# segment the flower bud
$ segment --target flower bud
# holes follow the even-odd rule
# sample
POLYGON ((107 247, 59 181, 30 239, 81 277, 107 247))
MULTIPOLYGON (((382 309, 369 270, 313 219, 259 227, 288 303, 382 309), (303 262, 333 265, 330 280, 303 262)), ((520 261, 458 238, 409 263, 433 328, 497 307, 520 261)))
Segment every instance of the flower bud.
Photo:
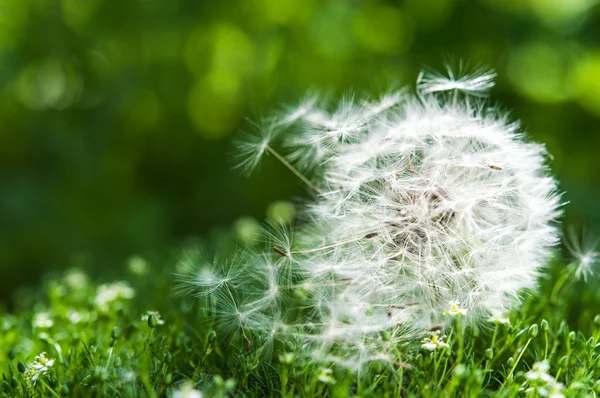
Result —
POLYGON ((507 365, 510 369, 511 368, 514 366, 515 361, 513 357, 510 357, 507 361, 507 365))
POLYGON ((594 347, 596 342, 594 337, 593 336, 589 338, 586 344, 587 344, 588 348, 590 348, 594 347))
POLYGON ((485 352, 485 357, 489 360, 491 360, 493 358, 494 354, 494 352, 492 348, 487 348, 485 352))
POLYGON ((119 338, 120 336, 120 335, 119 331, 117 327, 114 327, 111 332, 111 338, 115 340, 119 338))
POLYGON ((562 368, 567 368, 568 366, 569 361, 569 357, 565 355, 566 356, 561 357, 559 361, 559 366, 562 368))
POLYGON ((148 320, 147 322, 149 327, 152 328, 156 327, 158 324, 158 320, 155 314, 151 314, 148 316, 148 320))
POLYGON ((211 343, 216 337, 216 332, 213 330, 211 330, 208 335, 208 342, 211 343))
POLYGON ((547 320, 543 319, 541 322, 540 327, 541 325, 541 330, 544 332, 548 331, 549 327, 547 320))
POLYGON ((539 329, 537 324, 534 324, 530 326, 529 331, 528 333, 531 338, 535 338, 538 334, 538 329, 539 329))
POLYGON ((21 373, 25 373, 26 369, 26 365, 21 361, 18 361, 17 366, 17 370, 21 373))

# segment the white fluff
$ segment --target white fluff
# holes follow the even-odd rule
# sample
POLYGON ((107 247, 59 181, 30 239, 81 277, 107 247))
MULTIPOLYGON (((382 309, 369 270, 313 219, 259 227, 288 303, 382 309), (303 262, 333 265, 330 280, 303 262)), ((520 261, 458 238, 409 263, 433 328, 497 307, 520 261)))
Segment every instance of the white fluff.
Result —
MULTIPOLYGON (((263 273, 268 281, 281 280, 271 274, 279 267, 292 270, 295 276, 277 290, 270 284, 270 293, 303 287, 314 304, 308 319, 288 321, 295 327, 280 328, 305 338, 326 359, 340 358, 339 362, 350 364, 384 358, 395 343, 417 332, 445 326, 455 314, 474 324, 510 309, 522 288, 531 288, 559 237, 556 225, 560 203, 556 181, 548 175, 543 145, 525 142, 517 124, 482 98, 493 84, 494 72, 483 71, 462 77, 420 74, 416 96, 404 91, 389 94, 375 102, 346 98, 331 112, 312 98, 271 123, 265 134, 242 144, 245 168, 255 166, 263 154, 279 156, 273 148, 278 141, 291 151, 285 163, 298 176, 300 170, 314 170, 308 185, 316 192, 314 201, 307 206, 305 228, 295 232, 294 240, 282 230, 278 238, 273 234, 276 261, 263 273), (331 355, 332 344, 345 354, 331 355)), ((272 305, 275 299, 249 301, 272 305)), ((276 310, 278 318, 288 308, 276 310)))

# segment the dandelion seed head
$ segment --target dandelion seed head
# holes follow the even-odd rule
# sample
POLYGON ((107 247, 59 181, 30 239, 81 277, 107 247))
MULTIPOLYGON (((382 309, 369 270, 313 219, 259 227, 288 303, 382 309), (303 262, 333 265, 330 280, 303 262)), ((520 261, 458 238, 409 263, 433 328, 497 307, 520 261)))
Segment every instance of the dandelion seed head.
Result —
MULTIPOLYGON (((503 314, 518 301, 520 289, 534 287, 539 273, 559 238, 556 222, 562 211, 556 180, 548 174, 545 146, 526 141, 519 125, 483 98, 493 84, 495 72, 481 69, 469 73, 448 71, 447 76, 422 72, 417 83, 417 96, 405 90, 387 94, 379 100, 361 100, 350 94, 333 107, 312 99, 277 121, 261 136, 255 136, 239 148, 247 157, 243 167, 252 168, 267 149, 278 158, 271 145, 279 145, 292 153, 281 162, 316 192, 314 201, 305 208, 300 217, 303 227, 296 230, 271 222, 264 233, 268 254, 262 260, 246 259, 234 276, 239 286, 260 288, 261 294, 245 294, 228 291, 222 283, 198 287, 215 297, 220 315, 247 330, 260 330, 269 335, 290 333, 308 342, 313 356, 353 367, 386 357, 390 347, 408 339, 421 338, 429 329, 443 330, 456 317, 473 325, 489 320, 492 314, 503 314), (308 302, 290 328, 272 327, 283 313, 275 308, 294 302, 283 298, 290 291, 302 294, 308 302), (298 170, 311 170, 308 178, 298 170), (289 126, 284 135, 276 129, 289 126), (252 278, 243 276, 254 269, 252 278)), ((423 340, 422 347, 430 351, 448 346, 439 335, 431 335, 423 340)), ((581 257, 581 264, 590 264, 593 258, 581 257)))

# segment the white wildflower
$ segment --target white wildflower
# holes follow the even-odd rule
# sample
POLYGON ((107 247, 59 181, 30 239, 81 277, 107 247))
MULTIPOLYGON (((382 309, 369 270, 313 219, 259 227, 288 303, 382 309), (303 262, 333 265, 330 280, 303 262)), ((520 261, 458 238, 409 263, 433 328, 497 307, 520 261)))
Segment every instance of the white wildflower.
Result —
POLYGON ((54 359, 48 359, 45 352, 43 352, 35 357, 34 361, 26 366, 25 377, 35 385, 38 379, 46 374, 54 364, 54 359))
POLYGON ((47 312, 41 312, 34 314, 34 315, 32 323, 34 327, 42 329, 52 327, 54 323, 49 313, 47 312))
POLYGON ((114 302, 126 299, 132 299, 135 295, 135 291, 127 282, 123 281, 119 281, 109 284, 105 284, 98 286, 95 301, 99 308, 103 310, 107 310, 110 304, 114 302))
POLYGON ((489 322, 500 324, 510 325, 510 319, 502 313, 500 312, 494 312, 488 319, 489 322))
POLYGON ((67 312, 67 318, 72 324, 76 324, 81 322, 85 322, 89 321, 89 316, 90 314, 86 311, 79 311, 71 309, 67 312))
POLYGON ((317 375, 318 380, 326 384, 334 384, 335 382, 332 369, 328 368, 323 368, 325 369, 321 369, 321 370, 318 376, 317 375))
POLYGON ((459 308, 459 305, 457 301, 454 300, 449 302, 450 309, 446 311, 445 310, 445 315, 452 317, 458 317, 456 316, 466 315, 468 310, 464 308, 459 308))
POLYGON ((430 333, 430 337, 424 338, 421 347, 429 351, 434 351, 437 349, 445 349, 449 348, 449 345, 443 341, 444 336, 440 337, 438 332, 430 333))
POLYGON ((549 374, 550 366, 548 361, 535 362, 530 371, 525 374, 526 381, 525 384, 529 386, 527 392, 531 392, 535 391, 540 396, 552 398, 564 398, 565 396, 563 392, 564 387, 562 383, 557 382, 553 376, 549 374))
POLYGON ((147 322, 149 317, 153 315, 154 315, 157 321, 157 325, 162 325, 165 323, 160 314, 158 311, 146 311, 146 314, 141 317, 141 320, 147 322))
POLYGON ((174 391, 171 398, 202 398, 203 394, 199 390, 195 389, 192 382, 186 381, 181 386, 178 390, 174 391))

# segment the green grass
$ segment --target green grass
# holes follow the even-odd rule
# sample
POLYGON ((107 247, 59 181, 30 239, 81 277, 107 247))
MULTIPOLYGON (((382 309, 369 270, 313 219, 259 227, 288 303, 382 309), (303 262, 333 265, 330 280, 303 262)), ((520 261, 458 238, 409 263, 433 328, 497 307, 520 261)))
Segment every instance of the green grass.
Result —
POLYGON ((136 258, 126 282, 135 290, 135 296, 103 303, 97 299, 99 282, 90 281, 80 272, 72 271, 50 278, 37 292, 24 292, 18 298, 18 307, 14 313, 0 313, 0 366, 3 396, 53 397, 136 396, 168 396, 188 382, 207 396, 329 396, 333 397, 366 396, 542 396, 548 383, 561 383, 564 396, 596 396, 600 391, 599 373, 600 323, 597 288, 575 281, 573 266, 563 266, 558 260, 550 269, 548 278, 541 280, 539 291, 526 293, 522 304, 509 315, 510 324, 489 322, 478 330, 463 328, 458 317, 452 330, 442 331, 449 348, 440 347, 432 352, 421 347, 422 340, 409 341, 397 349, 397 357, 393 364, 374 363, 356 373, 327 363, 313 363, 302 341, 286 341, 265 350, 258 339, 232 333, 220 335, 191 298, 174 295, 173 266, 146 269, 142 260, 136 258), (29 378, 33 373, 28 367, 42 351, 55 362, 34 384, 29 378), (531 367, 545 360, 549 366, 547 372, 537 372, 543 379, 532 380, 531 367), (158 311, 162 316, 142 319, 147 311, 158 311))

